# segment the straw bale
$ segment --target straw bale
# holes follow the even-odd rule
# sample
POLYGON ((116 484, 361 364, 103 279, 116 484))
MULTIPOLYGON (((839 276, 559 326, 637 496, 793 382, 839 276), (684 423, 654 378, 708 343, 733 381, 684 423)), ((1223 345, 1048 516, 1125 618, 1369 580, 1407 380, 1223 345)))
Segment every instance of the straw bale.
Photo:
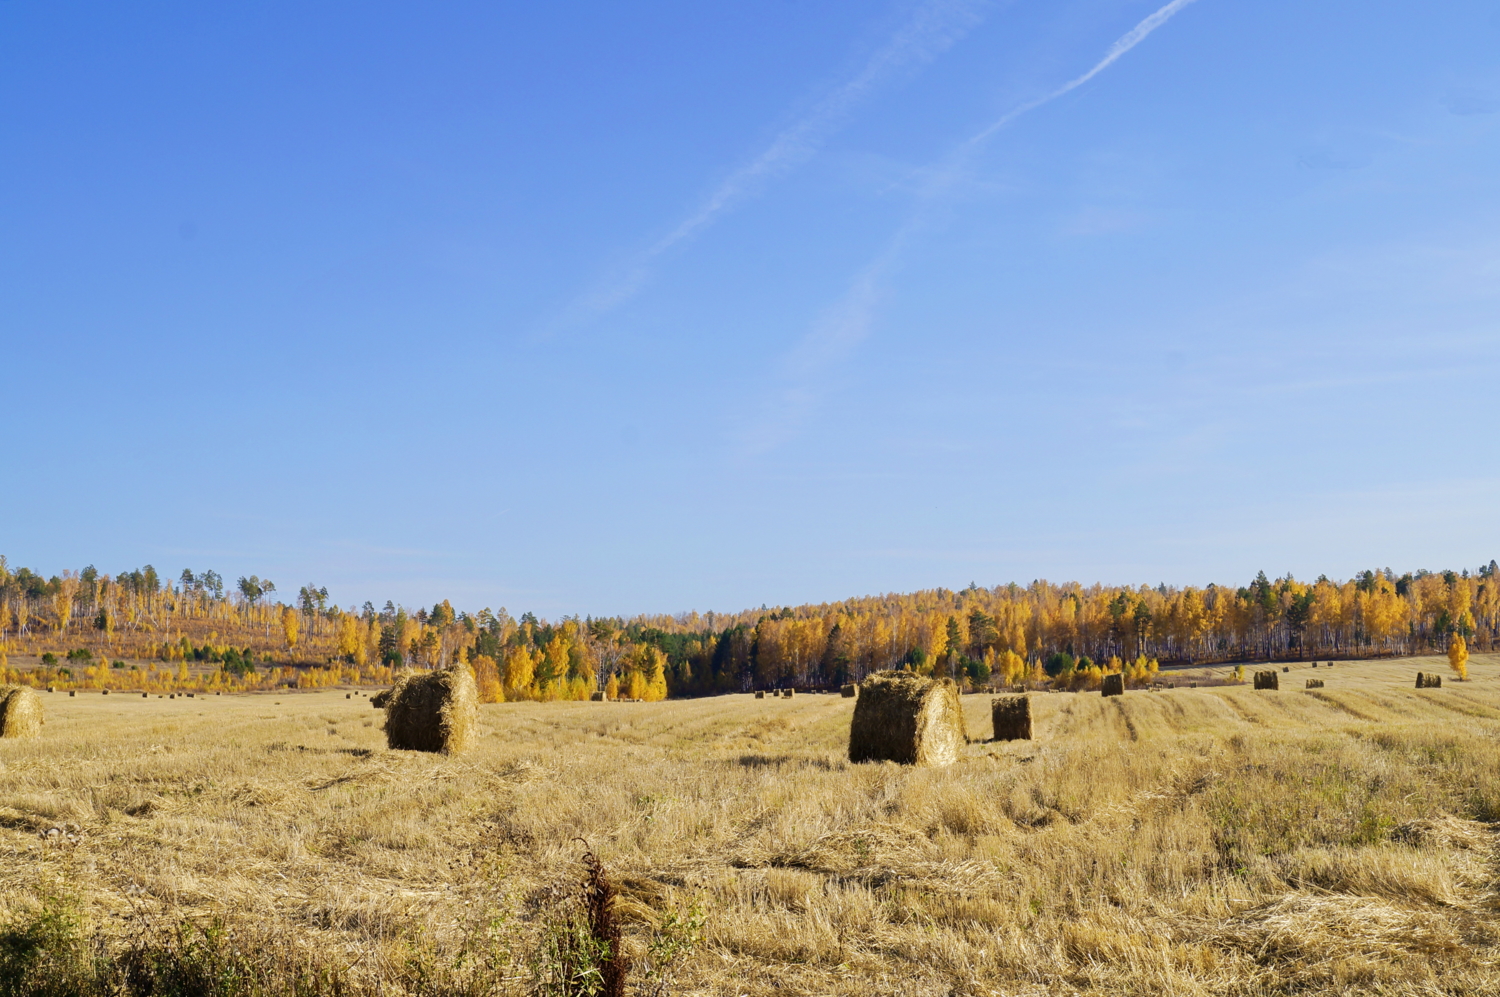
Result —
POLYGON ((44 722, 43 712, 40 700, 32 689, 22 686, 0 686, 0 738, 29 738, 39 736, 44 722))
POLYGON ((843 698, 857 698, 859 694, 859 687, 858 683, 850 683, 841 687, 841 694, 843 698))
POLYGON ((757 690, 755 693, 755 698, 760 699, 766 698, 765 690, 757 690))
POLYGON ((389 748, 455 754, 466 749, 473 737, 477 718, 478 687, 468 665, 457 665, 445 670, 413 674, 403 677, 389 693, 384 727, 389 748))
POLYGON ((1114 673, 1103 676, 1101 692, 1104 697, 1124 695, 1124 684, 1123 673, 1114 673))
POLYGON ((1267 689, 1272 690, 1279 690, 1279 674, 1273 670, 1263 670, 1255 672, 1254 679, 1254 688, 1257 690, 1267 689))
POLYGON ((149 693, 145 692, 142 692, 141 695, 142 698, 149 698, 149 693))
POLYGON ((781 694, 782 698, 787 698, 789 699, 795 697, 795 689, 788 689, 782 690, 781 694))
POLYGON ((992 699, 993 740, 998 741, 1021 740, 1031 740, 1033 736, 1031 705, 1029 697, 1024 696, 1000 696, 992 699))
POLYGON ((1282 670, 1283 673, 1289 673, 1290 669, 1290 667, 1288 666, 1284 666, 1282 670))
POLYGON ((960 748, 968 741, 957 685, 950 679, 930 679, 907 672, 885 671, 871 676, 862 683, 851 721, 849 756, 851 761, 889 760, 904 764, 939 766, 950 764, 957 759, 960 748))
POLYGON ((1320 679, 1314 679, 1310 678, 1306 680, 1306 689, 1323 688, 1324 686, 1324 681, 1320 679))
POLYGON ((371 699, 371 706, 377 709, 383 709, 389 700, 393 690, 389 689, 376 694, 371 699))
POLYGON ((591 694, 591 701, 607 701, 607 694, 603 691, 596 691, 591 694))
POLYGON ((102 695, 108 695, 110 694, 110 690, 108 689, 103 689, 102 691, 102 695))
POLYGON ((69 690, 69 696, 72 697, 76 697, 76 690, 69 690))
POLYGON ((1425 673, 1419 672, 1417 675, 1416 688, 1420 689, 1425 688, 1441 688, 1442 682, 1442 675, 1435 673, 1425 673))

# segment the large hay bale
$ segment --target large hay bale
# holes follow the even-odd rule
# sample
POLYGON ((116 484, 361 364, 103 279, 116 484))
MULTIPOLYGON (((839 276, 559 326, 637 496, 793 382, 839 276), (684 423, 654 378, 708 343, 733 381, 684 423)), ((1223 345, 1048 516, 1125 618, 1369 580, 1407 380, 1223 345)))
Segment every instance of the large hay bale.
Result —
POLYGON ((764 690, 757 690, 755 693, 755 699, 765 699, 766 695, 764 690))
POLYGON ((1103 676, 1101 692, 1104 697, 1123 695, 1125 691, 1123 673, 1114 673, 1103 676))
POLYGON ((782 691, 781 694, 782 698, 786 698, 789 699, 795 697, 795 689, 788 688, 782 691))
POLYGON ((859 687, 858 683, 850 683, 841 687, 841 694, 843 698, 857 698, 859 694, 859 687))
POLYGON ((376 694, 371 699, 371 706, 377 709, 383 709, 389 700, 393 689, 388 689, 376 694))
POLYGON ((1279 690, 1279 674, 1273 670, 1257 671, 1254 675, 1254 689, 1259 690, 1265 689, 1272 690, 1279 690))
POLYGON ((1033 731, 1030 697, 1024 696, 1001 696, 992 699, 993 740, 998 741, 1023 740, 1032 740, 1033 731))
POLYGON ((477 718, 478 687, 468 665, 458 665, 448 669, 405 676, 390 690, 384 727, 389 748, 455 754, 468 748, 477 718))
POLYGON ((39 736, 44 722, 43 712, 40 700, 32 689, 22 686, 0 686, 0 738, 29 738, 39 736))
POLYGON ((854 762, 888 760, 904 764, 939 766, 950 764, 957 759, 960 747, 968 741, 957 685, 950 679, 935 680, 906 672, 885 671, 877 673, 864 680, 851 720, 849 759, 854 762))
POLYGON ((1320 679, 1316 679, 1308 678, 1306 681, 1306 689, 1323 688, 1324 686, 1324 681, 1320 679))
POLYGON ((1441 688, 1442 682, 1442 675, 1435 673, 1425 673, 1418 672, 1417 678, 1416 688, 1420 689, 1425 688, 1441 688))

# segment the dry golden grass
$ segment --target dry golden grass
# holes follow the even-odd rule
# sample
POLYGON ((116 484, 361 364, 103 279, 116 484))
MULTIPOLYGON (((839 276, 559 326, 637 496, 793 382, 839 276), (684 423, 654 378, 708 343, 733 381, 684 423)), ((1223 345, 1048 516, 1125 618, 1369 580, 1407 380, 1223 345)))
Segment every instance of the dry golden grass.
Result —
MULTIPOLYGON (((79 896, 94 925, 118 924, 131 914, 277 926, 360 973, 379 975, 421 946, 449 952, 503 915, 495 944, 522 944, 560 881, 577 881, 582 836, 616 874, 631 932, 698 898, 708 913, 704 941, 680 975, 678 992, 709 994, 1490 994, 1500 991, 1495 821, 1500 819, 1500 660, 1475 655, 1470 682, 1417 691, 1414 672, 1444 667, 1443 659, 1337 664, 1323 689, 1254 692, 1249 686, 1033 696, 1036 741, 971 744, 949 768, 917 769, 844 760, 853 701, 839 697, 483 705, 472 751, 460 757, 388 751, 368 700, 334 691, 175 699, 42 695, 48 723, 40 740, 0 742, 0 909, 19 910, 59 888, 79 896)), ((963 698, 970 734, 989 733, 989 696, 963 698)))

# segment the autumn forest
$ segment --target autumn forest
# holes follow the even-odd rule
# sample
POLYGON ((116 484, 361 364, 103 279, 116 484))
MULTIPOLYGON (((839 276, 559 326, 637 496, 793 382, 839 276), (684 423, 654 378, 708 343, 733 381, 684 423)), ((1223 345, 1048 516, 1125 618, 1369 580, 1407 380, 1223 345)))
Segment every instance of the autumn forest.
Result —
POLYGON ((1162 666, 1239 661, 1410 655, 1444 649, 1457 634, 1477 650, 1494 648, 1500 629, 1500 570, 1494 560, 1474 571, 1366 571, 1347 581, 1257 577, 1244 586, 1111 586, 1045 582, 868 596, 829 603, 719 613, 542 619, 501 609, 457 610, 446 599, 430 607, 338 607, 320 585, 284 593, 255 575, 228 584, 213 570, 164 578, 150 566, 110 576, 90 567, 49 577, 0 559, 0 680, 69 689, 223 691, 386 683, 402 668, 432 668, 463 660, 473 668, 485 701, 585 699, 596 692, 647 700, 783 687, 831 687, 889 667, 952 676, 972 688, 1024 682, 1069 687, 1114 670, 1142 681, 1162 666))

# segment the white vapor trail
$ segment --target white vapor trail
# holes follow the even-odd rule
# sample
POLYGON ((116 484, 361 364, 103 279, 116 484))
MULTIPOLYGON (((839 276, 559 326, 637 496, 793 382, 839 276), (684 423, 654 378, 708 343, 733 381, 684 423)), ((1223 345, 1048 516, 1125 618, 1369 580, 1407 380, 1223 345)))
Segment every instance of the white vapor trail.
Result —
POLYGON ((1014 108, 972 137, 965 145, 970 146, 980 144, 995 132, 1016 119, 1066 94, 1092 79, 1126 54, 1178 12, 1196 0, 1172 0, 1143 20, 1114 43, 1101 60, 1085 73, 1041 97, 1014 108))
POLYGON ((881 298, 879 280, 893 269, 903 246, 922 224, 927 206, 953 185, 961 173, 964 160, 995 133, 1022 116, 1053 101, 1096 77, 1194 0, 1171 0, 1114 42, 1103 57, 1086 72, 1043 95, 1015 107, 958 145, 931 174, 918 196, 919 206, 897 231, 877 258, 859 272, 846 294, 820 318, 787 357, 783 365, 783 389, 769 402, 771 411, 743 437, 751 452, 767 450, 788 436, 794 425, 814 406, 813 382, 822 378, 828 366, 849 353, 867 335, 876 318, 876 304, 881 298))
POLYGON ((583 310, 595 313, 606 311, 634 295, 648 276, 650 262, 710 224, 729 207, 752 193, 757 185, 815 153, 818 143, 831 132, 864 97, 899 70, 929 62, 956 42, 980 20, 979 10, 986 0, 923 0, 902 27, 852 76, 815 103, 807 113, 779 132, 757 156, 725 177, 696 211, 636 257, 625 276, 586 297, 583 310))

